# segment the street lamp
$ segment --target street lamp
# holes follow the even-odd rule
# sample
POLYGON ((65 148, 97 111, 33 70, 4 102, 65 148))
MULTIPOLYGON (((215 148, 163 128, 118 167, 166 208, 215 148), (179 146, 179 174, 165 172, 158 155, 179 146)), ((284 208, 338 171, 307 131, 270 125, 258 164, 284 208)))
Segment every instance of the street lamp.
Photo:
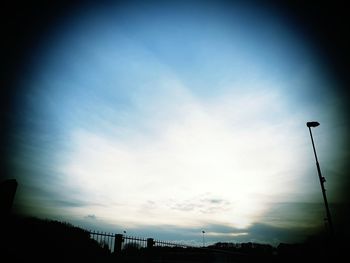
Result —
POLYGON ((205 242, 204 235, 205 231, 204 230, 202 231, 203 237, 203 247, 205 247, 205 242))
POLYGON ((311 130, 311 128, 314 128, 320 125, 320 123, 318 122, 314 121, 312 122, 307 122, 306 125, 307 126, 309 130, 313 148, 315 158, 316 162, 317 172, 318 170, 318 175, 321 187, 323 197, 325 205, 326 210, 326 214, 327 218, 326 219, 328 222, 330 234, 333 235, 333 230, 334 232, 332 221, 330 212, 327 200, 325 186, 324 188, 324 184, 326 181, 325 177, 322 176, 320 167, 317 156, 314 142, 311 130))

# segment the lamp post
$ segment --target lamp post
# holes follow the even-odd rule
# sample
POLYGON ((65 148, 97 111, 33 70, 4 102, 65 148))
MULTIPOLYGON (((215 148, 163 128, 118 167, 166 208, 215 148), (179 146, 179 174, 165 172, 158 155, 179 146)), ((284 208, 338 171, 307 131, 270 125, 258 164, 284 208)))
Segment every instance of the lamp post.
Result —
POLYGON ((316 165, 319 179, 321 187, 323 197, 326 210, 326 214, 327 218, 326 219, 328 223, 330 235, 333 235, 333 231, 334 231, 330 212, 326 195, 326 190, 324 186, 324 184, 326 181, 325 177, 322 176, 320 167, 317 156, 314 142, 311 130, 311 128, 314 128, 320 125, 318 122, 312 121, 314 122, 307 122, 306 124, 309 130, 312 144, 313 149, 316 162, 316 165))
POLYGON ((204 230, 202 231, 203 237, 203 247, 205 247, 205 241, 204 237, 205 231, 204 230))

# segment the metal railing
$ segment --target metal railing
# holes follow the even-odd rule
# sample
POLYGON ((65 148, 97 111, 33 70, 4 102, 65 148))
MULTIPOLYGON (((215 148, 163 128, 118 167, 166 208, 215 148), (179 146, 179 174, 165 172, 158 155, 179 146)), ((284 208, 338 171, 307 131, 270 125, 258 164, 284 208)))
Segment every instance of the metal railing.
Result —
POLYGON ((107 249, 114 256, 122 260, 126 259, 126 262, 131 262, 135 261, 142 262, 186 262, 190 260, 197 262, 235 262, 235 263, 250 259, 247 254, 222 249, 218 249, 206 247, 194 246, 166 241, 150 238, 146 238, 110 233, 94 231, 88 231, 91 239, 94 239, 102 248, 107 249))
POLYGON ((107 248, 111 251, 109 252, 114 252, 115 240, 115 234, 111 233, 95 231, 88 231, 90 235, 90 238, 98 242, 101 247, 107 248))
POLYGON ((122 238, 122 247, 121 245, 122 251, 124 248, 124 250, 128 248, 138 248, 138 249, 142 248, 146 248, 147 246, 147 238, 143 238, 139 237, 129 236, 123 235, 122 238))
POLYGON ((186 248, 193 247, 193 246, 182 244, 165 241, 159 240, 154 240, 154 246, 157 247, 177 247, 186 248))
POLYGON ((131 236, 120 234, 109 233, 90 230, 89 233, 91 238, 99 243, 100 246, 106 248, 112 253, 117 253, 123 250, 134 248, 136 249, 156 247, 164 247, 193 248, 193 246, 171 242, 150 238, 146 238, 131 236))

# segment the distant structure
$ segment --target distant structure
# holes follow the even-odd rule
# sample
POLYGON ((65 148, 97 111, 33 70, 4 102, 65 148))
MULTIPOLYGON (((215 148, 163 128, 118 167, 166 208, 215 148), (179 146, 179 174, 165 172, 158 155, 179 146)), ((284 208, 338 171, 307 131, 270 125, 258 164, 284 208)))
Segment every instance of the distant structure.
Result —
POLYGON ((15 179, 7 179, 9 180, 2 181, 0 185, 0 213, 1 217, 5 216, 10 215, 12 208, 15 195, 18 183, 15 179))

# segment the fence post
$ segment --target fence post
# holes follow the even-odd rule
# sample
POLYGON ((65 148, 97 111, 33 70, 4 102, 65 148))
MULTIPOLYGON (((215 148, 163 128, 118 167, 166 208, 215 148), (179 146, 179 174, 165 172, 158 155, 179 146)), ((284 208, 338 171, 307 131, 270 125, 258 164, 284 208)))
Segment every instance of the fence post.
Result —
POLYGON ((154 239, 152 238, 147 238, 147 244, 146 257, 146 261, 147 263, 151 263, 153 260, 153 249, 152 249, 155 243, 154 239))
POLYGON ((122 248, 123 236, 122 234, 115 234, 115 238, 114 251, 115 254, 120 253, 122 248))
POLYGON ((154 243, 155 243, 153 238, 147 238, 147 249, 151 249, 153 247, 154 243))

